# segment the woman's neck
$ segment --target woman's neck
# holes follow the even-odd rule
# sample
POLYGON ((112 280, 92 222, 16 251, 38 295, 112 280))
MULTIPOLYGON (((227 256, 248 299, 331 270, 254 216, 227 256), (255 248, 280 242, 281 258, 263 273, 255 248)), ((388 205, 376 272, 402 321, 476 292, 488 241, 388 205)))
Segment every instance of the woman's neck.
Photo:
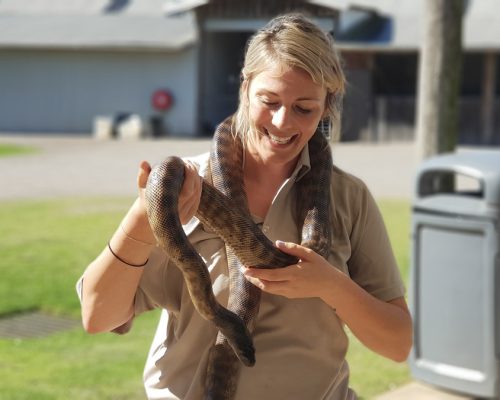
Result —
POLYGON ((296 160, 292 163, 285 164, 271 163, 267 163, 259 157, 248 152, 248 149, 245 155, 245 159, 243 169, 244 179, 263 183, 268 182, 278 183, 280 184, 290 177, 296 165, 296 160))
POLYGON ((244 185, 247 196, 249 209, 252 214, 264 218, 276 194, 283 183, 292 173, 295 165, 289 166, 277 164, 269 165, 247 153, 245 159, 243 171, 244 179, 244 185))

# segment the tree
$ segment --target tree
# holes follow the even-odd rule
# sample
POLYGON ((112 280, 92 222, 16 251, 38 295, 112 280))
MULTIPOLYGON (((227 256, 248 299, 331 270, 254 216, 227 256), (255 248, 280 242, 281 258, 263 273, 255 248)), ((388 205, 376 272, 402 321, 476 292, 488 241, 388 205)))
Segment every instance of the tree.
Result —
POLYGON ((463 0, 425 0, 425 9, 423 23, 424 36, 420 56, 418 99, 417 110, 417 128, 416 132, 417 144, 417 158, 421 160, 436 154, 455 150, 458 133, 458 120, 459 92, 461 79, 462 59, 462 28, 463 0))

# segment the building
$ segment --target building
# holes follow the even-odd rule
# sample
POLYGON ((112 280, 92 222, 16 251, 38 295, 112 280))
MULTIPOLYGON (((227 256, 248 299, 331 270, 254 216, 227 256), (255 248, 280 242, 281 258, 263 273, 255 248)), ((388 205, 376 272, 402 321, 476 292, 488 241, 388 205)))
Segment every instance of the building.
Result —
POLYGON ((163 13, 164 0, 130 1, 82 0, 52 1, 48 0, 5 0, 0 3, 0 131, 19 132, 91 133, 95 116, 110 116, 120 118, 129 113, 139 114, 144 120, 159 116, 164 122, 165 132, 180 135, 193 135, 198 131, 196 114, 198 93, 197 72, 197 32, 194 14, 188 13, 168 18, 163 13), (158 112, 151 106, 151 97, 155 90, 168 89, 174 98, 172 108, 164 112, 158 112))
MULTIPOLYGON (((370 2, 376 12, 370 16, 358 11, 357 22, 344 32, 340 29, 339 43, 351 78, 351 96, 365 98, 357 102, 347 102, 347 106, 364 104, 368 111, 360 118, 352 118, 354 110, 347 108, 344 124, 355 123, 354 127, 344 126, 344 133, 352 140, 361 139, 381 141, 397 139, 412 139, 414 135, 419 54, 422 37, 421 31, 423 8, 423 1, 405 0, 378 0, 370 2)), ((464 49, 460 98, 459 142, 465 144, 500 144, 500 81, 497 77, 500 73, 499 53, 500 49, 500 19, 495 11, 498 6, 497 0, 470 0, 465 2, 463 25, 463 45, 464 49)))
MULTIPOLYGON (((110 116, 116 120, 132 113, 153 124, 155 133, 179 136, 209 135, 216 124, 236 109, 240 70, 246 39, 271 17, 282 12, 297 10, 308 12, 325 30, 331 31, 335 37, 345 63, 349 86, 344 105, 342 132, 344 140, 407 140, 413 137, 414 129, 420 30, 423 2, 412 0, 256 0, 68 0, 64 2, 45 0, 3 0, 0 4, 0 131, 90 133, 96 116, 110 116), (168 90, 174 101, 168 110, 158 111, 151 105, 151 97, 156 90, 168 90)), ((460 141, 464 143, 500 143, 500 88, 498 55, 500 50, 500 18, 495 11, 497 0, 468 0, 464 19, 464 58, 461 106, 460 141)))

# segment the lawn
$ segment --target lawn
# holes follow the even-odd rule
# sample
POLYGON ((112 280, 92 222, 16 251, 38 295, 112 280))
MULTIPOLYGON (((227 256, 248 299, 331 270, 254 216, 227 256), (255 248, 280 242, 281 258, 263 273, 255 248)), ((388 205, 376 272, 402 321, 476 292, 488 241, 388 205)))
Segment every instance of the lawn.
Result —
MULTIPOLYGON (((79 306, 74 287, 76 281, 86 266, 104 245, 132 200, 125 198, 105 198, 101 199, 71 199, 51 201, 7 202, 0 203, 0 274, 0 316, 31 310, 79 318, 79 306)), ((1 397, 9 400, 28 399, 144 399, 141 378, 142 369, 159 313, 153 312, 138 318, 132 332, 124 336, 105 334, 93 336, 84 333, 80 328, 39 339, 0 339, 0 377, 1 397)), ((363 348, 356 340, 352 338, 349 358, 352 374, 352 386, 366 399, 409 380, 408 366, 387 361, 363 348)), ((404 278, 408 276, 409 214, 407 202, 385 201, 380 204, 404 278)))
MULTIPOLYGON (((398 386, 410 380, 409 370, 407 363, 399 364, 383 358, 368 350, 351 335, 350 347, 348 357, 351 370, 351 385, 362 399, 371 399, 376 395, 398 386)), ((408 283, 409 271, 410 210, 408 201, 385 200, 379 203, 390 237, 393 249, 404 280, 408 283)))
POLYGON ((27 146, 23 146, 11 144, 1 144, 0 142, 0 157, 15 155, 17 155, 27 153, 31 153, 36 151, 36 149, 32 147, 27 146))

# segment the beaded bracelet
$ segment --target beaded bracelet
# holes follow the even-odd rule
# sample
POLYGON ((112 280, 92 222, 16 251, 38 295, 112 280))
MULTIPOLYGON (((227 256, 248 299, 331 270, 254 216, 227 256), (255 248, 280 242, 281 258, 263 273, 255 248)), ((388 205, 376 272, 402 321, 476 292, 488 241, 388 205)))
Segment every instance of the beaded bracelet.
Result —
POLYGON ((149 259, 149 258, 142 264, 138 265, 136 264, 132 264, 125 261, 115 253, 112 249, 110 245, 110 242, 108 242, 108 247, 113 256, 120 261, 125 264, 129 266, 137 268, 139 267, 143 267, 148 263, 149 259))

